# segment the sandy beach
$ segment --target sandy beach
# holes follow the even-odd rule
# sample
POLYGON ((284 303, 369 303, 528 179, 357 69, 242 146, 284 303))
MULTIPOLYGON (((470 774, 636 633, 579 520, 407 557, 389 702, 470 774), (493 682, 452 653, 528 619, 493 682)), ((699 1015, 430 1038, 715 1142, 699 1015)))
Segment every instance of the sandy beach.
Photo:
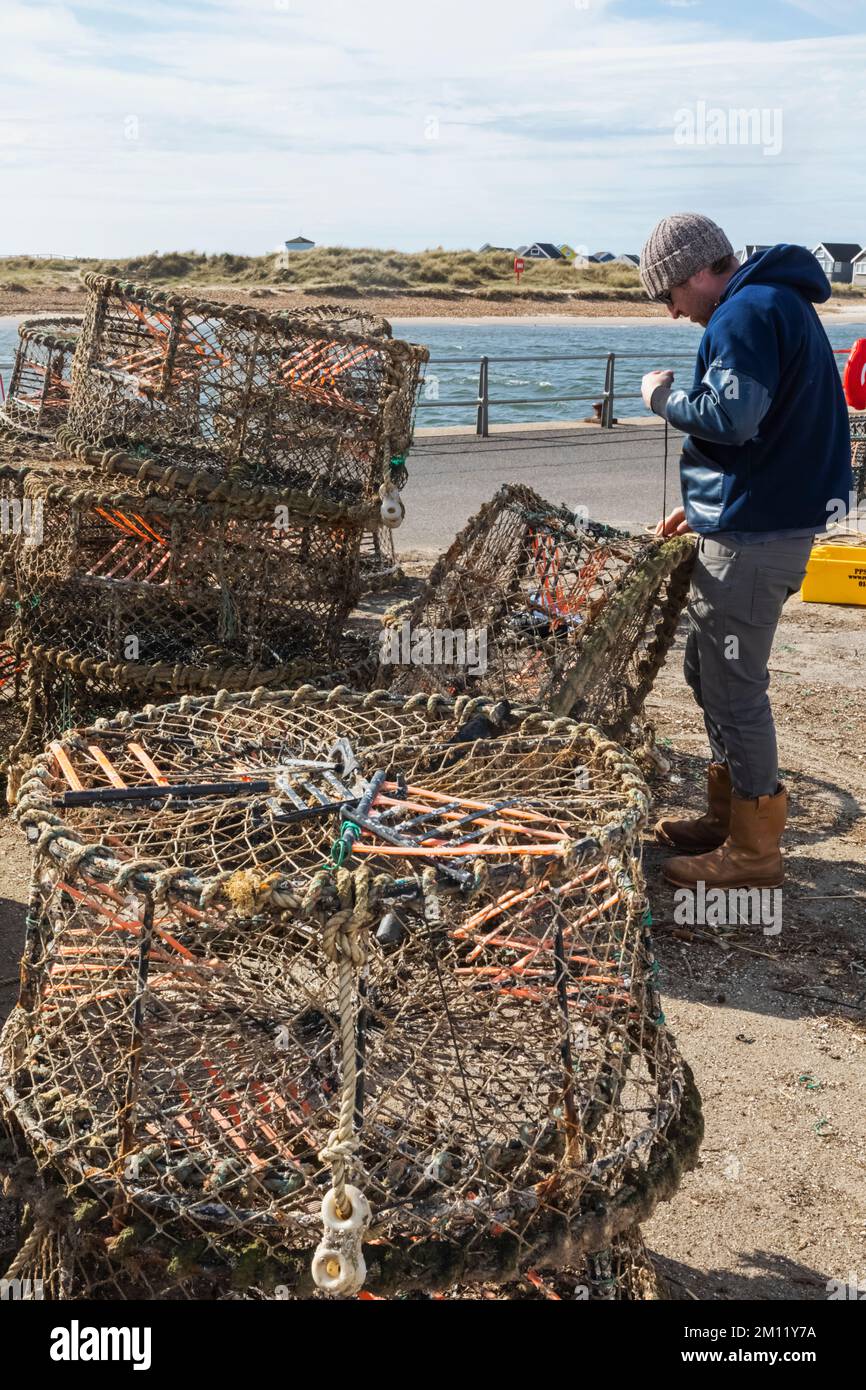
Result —
MULTIPOLYGON (((453 318, 470 324, 523 322, 533 327, 555 319, 559 324, 576 326, 597 324, 601 320, 613 327, 631 326, 637 322, 674 325, 674 321, 663 308, 643 300, 627 301, 558 296, 549 300, 515 295, 513 301, 490 300, 454 291, 442 296, 393 294, 389 292, 347 296, 321 295, 253 285, 216 284, 188 286, 176 285, 163 287, 230 304, 251 303, 268 310, 287 311, 309 309, 311 303, 345 304, 392 319, 409 320, 419 324, 453 318)), ((0 283, 0 317, 83 312, 87 292, 67 287, 5 287, 0 283)), ((819 315, 835 321, 866 320, 866 299, 818 306, 819 315)))

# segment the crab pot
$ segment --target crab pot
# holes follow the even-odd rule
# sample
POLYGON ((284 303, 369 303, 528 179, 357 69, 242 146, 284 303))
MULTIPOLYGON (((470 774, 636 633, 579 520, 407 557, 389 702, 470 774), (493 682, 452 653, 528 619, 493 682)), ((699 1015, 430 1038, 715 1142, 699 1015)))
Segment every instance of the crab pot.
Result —
POLYGON ((852 450, 852 467, 854 474, 854 494, 857 501, 866 500, 866 413, 849 413, 849 419, 851 428, 852 450))
POLYGON ((50 435, 66 420, 70 402, 72 361, 83 321, 79 315, 59 318, 25 320, 18 326, 19 340, 7 397, 1 412, 3 422, 17 430, 40 435, 50 435))
POLYGON ((35 851, 20 997, 0 1041, 0 1105, 20 1158, 54 1196, 54 1283, 76 1297, 307 1297, 315 1292, 310 1263, 322 1234, 322 1199, 347 1179, 373 1211, 362 1236, 366 1291, 378 1296, 509 1283, 527 1270, 572 1268, 611 1249, 673 1191, 701 1141, 700 1109, 691 1077, 661 1019, 635 844, 649 807, 645 785, 627 753, 587 725, 489 701, 304 689, 187 699, 82 728, 37 757, 22 785, 16 814, 35 851))
MULTIPOLYGON (((149 702, 167 703, 186 691, 215 693, 217 677, 208 667, 170 667, 129 661, 118 666, 81 657, 68 649, 39 646, 19 640, 0 643, 0 738, 3 748, 0 772, 5 778, 8 803, 14 803, 22 771, 32 756, 49 741, 97 719, 113 717, 122 706, 134 712, 149 702)), ((260 668, 239 666, 233 670, 219 672, 219 678, 236 690, 279 689, 288 681, 308 683, 314 689, 329 688, 342 680, 357 689, 369 689, 375 673, 375 655, 366 636, 354 630, 345 630, 331 659, 318 655, 297 656, 280 667, 260 668)))
POLYGON ((23 506, 23 471, 13 464, 2 464, 0 468, 0 634, 5 633, 14 616, 16 595, 15 582, 15 557, 22 538, 23 506))
POLYGON ((41 515, 41 539, 24 540, 17 553, 17 614, 14 640, 20 645, 66 652, 80 660, 82 673, 116 667, 118 684, 132 684, 127 666, 164 667, 167 684, 175 667, 208 671, 212 690, 243 668, 247 675, 280 668, 299 657, 330 658, 337 652, 345 621, 358 596, 361 525, 340 515, 300 515, 276 507, 271 499, 253 503, 244 498, 225 501, 154 495, 147 484, 100 488, 93 480, 55 481, 43 473, 30 473, 24 484, 25 503, 41 515))
POLYGON ((565 508, 549 504, 527 487, 507 483, 469 522, 431 571, 428 582, 409 612, 394 618, 382 640, 381 684, 400 692, 445 689, 452 693, 482 693, 530 702, 599 724, 617 738, 625 737, 640 711, 671 644, 687 594, 694 553, 692 539, 683 536, 664 542, 634 537, 604 525, 579 520, 565 508))
POLYGON ((70 427, 85 442, 128 448, 140 456, 186 466, 214 477, 282 486, 343 501, 376 498, 383 483, 403 484, 403 461, 411 440, 414 403, 427 349, 393 339, 386 320, 351 310, 312 306, 298 316, 216 304, 90 274, 84 278, 90 292, 74 374, 70 427))

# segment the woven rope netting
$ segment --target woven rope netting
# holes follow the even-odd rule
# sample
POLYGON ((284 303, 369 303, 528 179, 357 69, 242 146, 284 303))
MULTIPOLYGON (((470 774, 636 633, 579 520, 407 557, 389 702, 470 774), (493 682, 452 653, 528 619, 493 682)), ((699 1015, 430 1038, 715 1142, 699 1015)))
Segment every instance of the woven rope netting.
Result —
POLYGON ((145 486, 97 486, 91 478, 59 483, 34 470, 25 479, 23 493, 31 514, 41 516, 41 540, 18 547, 16 641, 71 652, 87 665, 139 663, 152 667, 278 668, 296 655, 332 656, 359 591, 360 527, 348 520, 297 516, 271 503, 201 501, 158 495, 145 486))
POLYGON ((72 433, 88 443, 118 445, 142 456, 240 482, 264 483, 349 502, 375 498, 383 486, 401 486, 405 478, 404 458, 410 444, 415 397, 427 350, 392 338, 386 321, 351 311, 309 308, 303 315, 271 314, 252 308, 220 305, 90 274, 83 278, 91 291, 73 371, 73 397, 69 417, 72 433))
POLYGON ((298 513, 265 488, 239 496, 237 488, 211 487, 192 477, 187 487, 161 474, 141 476, 123 454, 112 459, 110 471, 94 472, 86 455, 2 470, 0 505, 11 524, 3 536, 0 593, 6 635, 4 653, 17 678, 0 686, 0 700, 16 704, 18 717, 7 721, 11 766, 23 752, 79 721, 115 711, 121 703, 194 690, 281 688, 288 682, 373 679, 368 641, 344 629, 361 589, 360 548, 371 510, 289 495, 306 510, 298 513))
POLYGON ((394 541, 394 533, 389 527, 381 527, 364 533, 359 556, 361 593, 371 593, 390 587, 402 580, 404 576, 398 563, 394 541))
POLYGON ((74 345, 58 334, 81 327, 70 390, 43 397, 55 438, 22 457, 11 428, 2 436, 0 618, 13 663, 26 662, 27 680, 13 684, 19 720, 9 740, 15 756, 79 720, 95 717, 124 701, 196 690, 279 688, 298 681, 372 680, 367 643, 345 631, 346 620, 364 588, 386 581, 394 553, 389 528, 398 524, 416 388, 427 350, 393 340, 386 320, 354 311, 315 306, 295 317, 205 303, 91 276, 85 321, 31 325, 23 335, 19 361, 74 345), (38 534, 21 522, 32 514, 39 521, 38 534))
POLYGON ((395 615, 382 640, 382 683, 397 691, 446 689, 452 692, 484 693, 533 703, 600 724, 615 737, 624 737, 641 708, 671 644, 688 591, 695 546, 687 536, 661 542, 632 537, 600 524, 577 522, 573 513, 548 503, 524 485, 506 484, 469 522, 435 566, 422 593, 408 612, 395 615))
POLYGON ((854 496, 857 501, 866 501, 866 414, 860 413, 849 413, 849 419, 851 428, 852 446, 852 466, 854 474, 854 496))
POLYGON ((629 756, 591 727, 491 701, 305 689, 293 692, 190 698, 82 729, 38 757, 22 786, 17 813, 35 849, 21 998, 2 1035, 1 1104, 20 1157, 13 1176, 36 1214, 15 1272, 49 1267, 66 1296, 129 1297, 302 1296, 319 1289, 380 1294, 504 1283, 534 1268, 600 1268, 632 1246, 634 1229, 694 1161, 701 1130, 697 1094, 661 1018, 635 843, 649 807, 645 785, 629 756))
POLYGON ((7 396, 0 413, 0 420, 16 430, 39 434, 50 434, 66 419, 71 395, 71 369, 82 321, 79 315, 52 319, 35 319, 22 321, 18 328, 19 340, 7 396))

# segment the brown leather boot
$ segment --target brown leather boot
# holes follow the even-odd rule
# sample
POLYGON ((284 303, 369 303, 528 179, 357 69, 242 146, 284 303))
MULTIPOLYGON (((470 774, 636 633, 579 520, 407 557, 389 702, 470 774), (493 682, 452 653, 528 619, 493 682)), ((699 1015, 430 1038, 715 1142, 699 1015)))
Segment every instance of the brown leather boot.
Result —
POLYGON ((663 877, 679 887, 693 888, 702 880, 708 888, 747 888, 778 887, 783 883, 784 873, 780 842, 787 819, 787 798, 785 789, 781 786, 775 795, 746 800, 732 794, 730 833, 723 845, 712 852, 703 855, 674 857, 662 865, 663 877))
POLYGON ((656 823, 655 832, 657 839, 666 846, 688 852, 694 852, 712 849, 723 844, 729 833, 732 791, 729 770, 726 763, 710 762, 707 771, 707 811, 698 818, 679 820, 662 819, 656 823))

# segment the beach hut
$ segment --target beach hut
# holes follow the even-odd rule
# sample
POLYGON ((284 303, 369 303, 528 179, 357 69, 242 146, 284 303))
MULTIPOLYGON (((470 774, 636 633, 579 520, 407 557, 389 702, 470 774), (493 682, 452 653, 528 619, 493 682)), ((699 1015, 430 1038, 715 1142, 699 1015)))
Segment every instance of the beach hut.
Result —
POLYGON ((866 287, 866 248, 852 260, 852 284, 859 287, 866 287))
POLYGON ((515 255, 528 259, 550 259, 554 260, 565 259, 562 250, 553 243, 536 242, 518 247, 515 255))
POLYGON ((864 249, 859 243, 837 243, 832 242, 818 244, 812 251, 831 283, 853 283, 854 261, 864 249))
POLYGON ((761 244, 745 244, 744 247, 735 253, 740 264, 744 264, 752 255, 769 249, 769 245, 761 244))

